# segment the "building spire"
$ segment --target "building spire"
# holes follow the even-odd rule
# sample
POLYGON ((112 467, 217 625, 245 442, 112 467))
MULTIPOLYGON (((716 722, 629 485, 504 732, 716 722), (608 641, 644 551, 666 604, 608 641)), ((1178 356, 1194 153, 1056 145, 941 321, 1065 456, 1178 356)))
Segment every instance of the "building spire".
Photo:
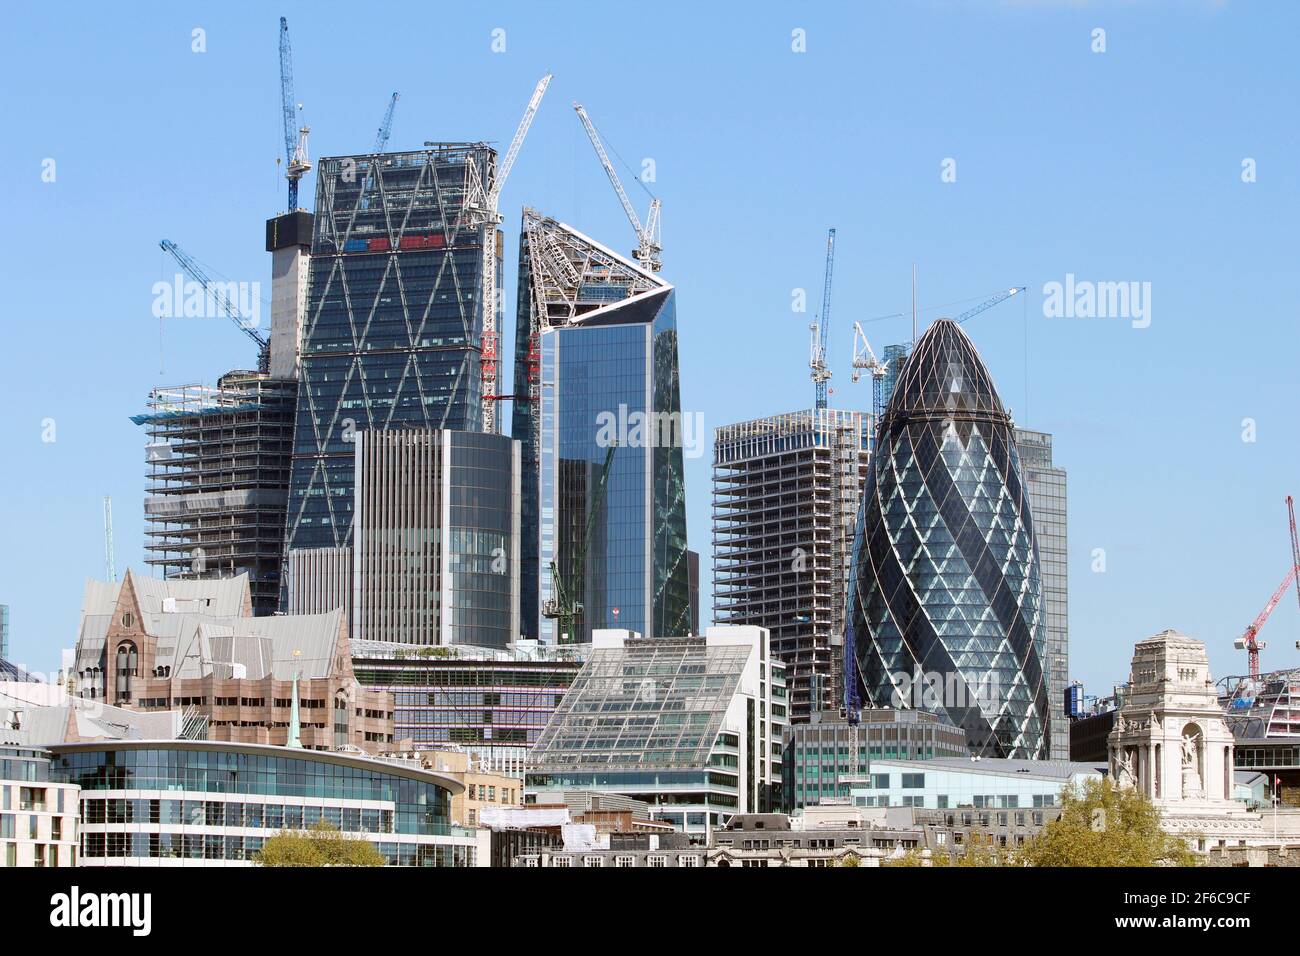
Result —
MULTIPOLYGON (((291 716, 288 734, 287 747, 298 749, 302 749, 299 695, 299 681, 300 671, 295 670, 292 685, 291 716)), ((292 655, 296 658, 301 655, 301 650, 295 649, 292 655)))

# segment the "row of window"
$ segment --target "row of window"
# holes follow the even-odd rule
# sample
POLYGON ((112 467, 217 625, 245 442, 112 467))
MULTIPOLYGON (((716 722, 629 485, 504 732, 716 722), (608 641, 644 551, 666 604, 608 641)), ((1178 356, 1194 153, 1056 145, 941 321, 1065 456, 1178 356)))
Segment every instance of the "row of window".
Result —
POLYGON ((240 827, 274 830, 299 830, 324 822, 345 833, 392 833, 394 828, 393 811, 385 809, 327 806, 309 806, 221 801, 138 799, 104 799, 87 797, 82 800, 82 816, 84 824, 109 824, 142 823, 192 827, 240 827))

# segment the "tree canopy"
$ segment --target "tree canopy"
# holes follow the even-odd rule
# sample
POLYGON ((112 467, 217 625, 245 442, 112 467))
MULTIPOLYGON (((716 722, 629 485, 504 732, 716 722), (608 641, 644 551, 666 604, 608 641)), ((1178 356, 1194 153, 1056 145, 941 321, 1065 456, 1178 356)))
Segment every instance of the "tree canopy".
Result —
POLYGON ((266 841, 261 850, 254 854, 253 859, 262 866, 286 867, 366 866, 384 866, 386 860, 371 843, 363 839, 347 837, 328 823, 322 821, 312 825, 307 831, 281 831, 266 841))
MULTIPOLYGON (((1045 825, 1038 835, 1018 848, 1003 847, 990 833, 970 832, 962 853, 934 851, 928 859, 932 866, 1135 867, 1195 865, 1196 859, 1186 841, 1161 829, 1159 809, 1139 790, 1118 788, 1110 779, 1093 780, 1063 789, 1061 816, 1045 825)), ((914 850, 884 864, 888 866, 924 866, 926 859, 922 851, 914 850)))

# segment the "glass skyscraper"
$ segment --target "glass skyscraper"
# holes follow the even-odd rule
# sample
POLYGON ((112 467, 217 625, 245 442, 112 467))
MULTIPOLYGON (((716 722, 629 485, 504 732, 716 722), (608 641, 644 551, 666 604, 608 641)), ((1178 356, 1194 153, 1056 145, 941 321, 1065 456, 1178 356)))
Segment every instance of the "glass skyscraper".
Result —
POLYGON ((959 325, 943 318, 929 327, 901 368, 878 432, 878 441, 858 520, 852 561, 846 646, 854 647, 848 678, 865 703, 877 706, 910 706, 937 712, 965 732, 972 753, 992 757, 1045 758, 1050 753, 1045 628, 1042 606, 1038 548, 1012 426, 982 360, 959 325))
POLYGON ((339 547, 351 544, 354 476, 353 436, 362 431, 408 426, 474 431, 482 429, 482 381, 480 372, 483 320, 482 284, 486 255, 499 255, 496 226, 471 205, 473 183, 493 180, 496 151, 482 143, 447 143, 416 151, 321 159, 318 168, 316 211, 302 352, 287 525, 287 548, 339 547))
POLYGON ((522 445, 522 632, 550 644, 589 640, 592 628, 623 628, 649 636, 679 636, 689 631, 689 596, 682 455, 691 425, 680 412, 674 287, 564 224, 525 209, 522 233, 513 435, 522 445))

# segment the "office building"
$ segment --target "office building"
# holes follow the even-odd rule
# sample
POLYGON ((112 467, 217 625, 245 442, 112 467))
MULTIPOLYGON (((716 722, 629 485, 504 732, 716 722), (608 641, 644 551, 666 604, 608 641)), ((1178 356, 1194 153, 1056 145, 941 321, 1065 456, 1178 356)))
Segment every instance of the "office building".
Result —
POLYGON ((706 866, 717 867, 786 867, 879 866, 913 852, 941 852, 949 849, 948 832, 941 827, 917 825, 908 811, 876 811, 850 805, 828 805, 809 808, 790 817, 782 814, 751 814, 734 817, 724 829, 714 832, 706 866))
POLYGON ((370 641, 425 645, 468 645, 504 649, 519 637, 520 528, 519 443, 505 436, 412 427, 359 432, 356 436, 353 634, 370 641))
POLYGON ((255 615, 272 614, 278 602, 297 383, 252 371, 232 371, 221 377, 215 387, 193 385, 152 389, 148 413, 131 417, 146 433, 145 562, 170 579, 191 580, 248 576, 255 615))
POLYGON ((715 431, 713 469, 714 619, 719 624, 758 625, 771 631, 773 650, 786 665, 792 721, 805 721, 814 713, 843 706, 843 646, 847 574, 859 503, 868 467, 873 417, 863 412, 815 408, 721 427, 715 431))
POLYGON ((1105 772, 1105 764, 1073 763, 1065 761, 988 758, 972 761, 969 756, 915 760, 884 759, 871 761, 868 776, 850 786, 850 799, 858 806, 991 810, 1033 810, 1060 806, 1062 790, 1071 786, 1079 786, 1089 779, 1101 779, 1105 772))
POLYGON ((688 596, 688 633, 692 635, 700 634, 699 574, 699 553, 688 549, 686 553, 687 558, 688 596))
POLYGON ((412 427, 481 431, 484 387, 480 369, 484 310, 483 289, 486 257, 500 255, 496 226, 473 207, 473 183, 490 183, 495 175, 496 151, 482 143, 445 143, 414 151, 324 158, 318 162, 316 206, 299 362, 299 384, 285 550, 352 545, 355 454, 353 439, 360 432, 412 427))
POLYGON ((785 734, 782 766, 785 810, 792 812, 824 802, 849 798, 851 787, 867 777, 872 760, 918 760, 967 756, 965 733, 925 711, 885 708, 862 711, 858 723, 850 723, 839 711, 815 713, 809 722, 789 725, 785 734))
POLYGON ((1068 661, 1068 562, 1067 539, 1067 476, 1065 470, 1053 464, 1053 436, 1043 432, 1017 428, 1014 432, 1023 477, 1027 486, 1039 559, 1040 579, 1046 647, 1045 671, 1047 678, 1051 733, 1050 757, 1055 760, 1070 759, 1070 739, 1069 720, 1065 711, 1065 694, 1069 684, 1068 661))
POLYGON ((525 803, 551 804, 566 790, 585 790, 622 794, 649 803, 654 818, 670 823, 698 839, 736 814, 780 806, 781 742, 786 724, 783 665, 771 654, 767 632, 757 627, 711 627, 703 637, 641 637, 627 632, 597 630, 591 653, 533 750, 531 764, 525 775, 525 803))
POLYGON ((139 577, 129 571, 121 582, 87 582, 76 654, 77 693, 84 700, 99 700, 130 710, 166 712, 179 708, 207 720, 207 736, 214 740, 298 746, 318 750, 358 749, 375 753, 392 745, 393 711, 391 694, 364 689, 354 678, 348 632, 343 610, 314 615, 252 617, 248 577, 208 581, 175 581, 139 577))
POLYGON ((485 811, 489 819, 494 810, 523 807, 522 771, 516 776, 495 771, 461 748, 430 750, 418 753, 409 751, 410 757, 417 765, 451 778, 461 784, 463 789, 451 797, 451 821, 457 825, 471 827, 485 826, 485 811))
POLYGON ((550 646, 521 641, 505 649, 482 648, 465 645, 416 647, 361 640, 352 643, 354 673, 359 683, 372 691, 394 695, 394 749, 421 752, 457 746, 481 765, 500 772, 521 775, 529 754, 579 671, 591 645, 550 646))
POLYGON ((78 825, 78 789, 76 785, 50 779, 50 753, 43 748, 7 743, 5 729, 0 726, 0 867, 69 867, 77 865, 78 825))
POLYGON ((349 622, 353 622, 354 564, 352 547, 334 547, 294 549, 288 551, 285 572, 288 614, 320 614, 341 608, 346 612, 349 622))
POLYGON ((981 358, 959 325, 943 318, 927 329, 902 367, 878 431, 879 442, 866 485, 853 551, 846 644, 852 691, 872 706, 907 706, 934 711, 965 731, 971 753, 983 757, 1045 758, 1050 754, 1045 633, 1034 525, 1011 424, 981 358))
POLYGON ((367 840, 394 866, 487 866, 487 836, 451 823, 451 801, 464 787, 449 776, 400 762, 384 761, 352 753, 324 753, 251 743, 181 740, 124 740, 53 746, 51 779, 80 788, 80 866, 251 866, 266 840, 285 830, 302 830, 323 822, 350 837, 367 840))
POLYGON ((512 434, 522 445, 522 635, 551 644, 590 641, 593 629, 623 629, 668 637, 684 635, 690 630, 683 466, 683 449, 700 443, 698 416, 683 416, 680 409, 674 286, 570 227, 526 208, 521 233, 516 359, 512 434))

